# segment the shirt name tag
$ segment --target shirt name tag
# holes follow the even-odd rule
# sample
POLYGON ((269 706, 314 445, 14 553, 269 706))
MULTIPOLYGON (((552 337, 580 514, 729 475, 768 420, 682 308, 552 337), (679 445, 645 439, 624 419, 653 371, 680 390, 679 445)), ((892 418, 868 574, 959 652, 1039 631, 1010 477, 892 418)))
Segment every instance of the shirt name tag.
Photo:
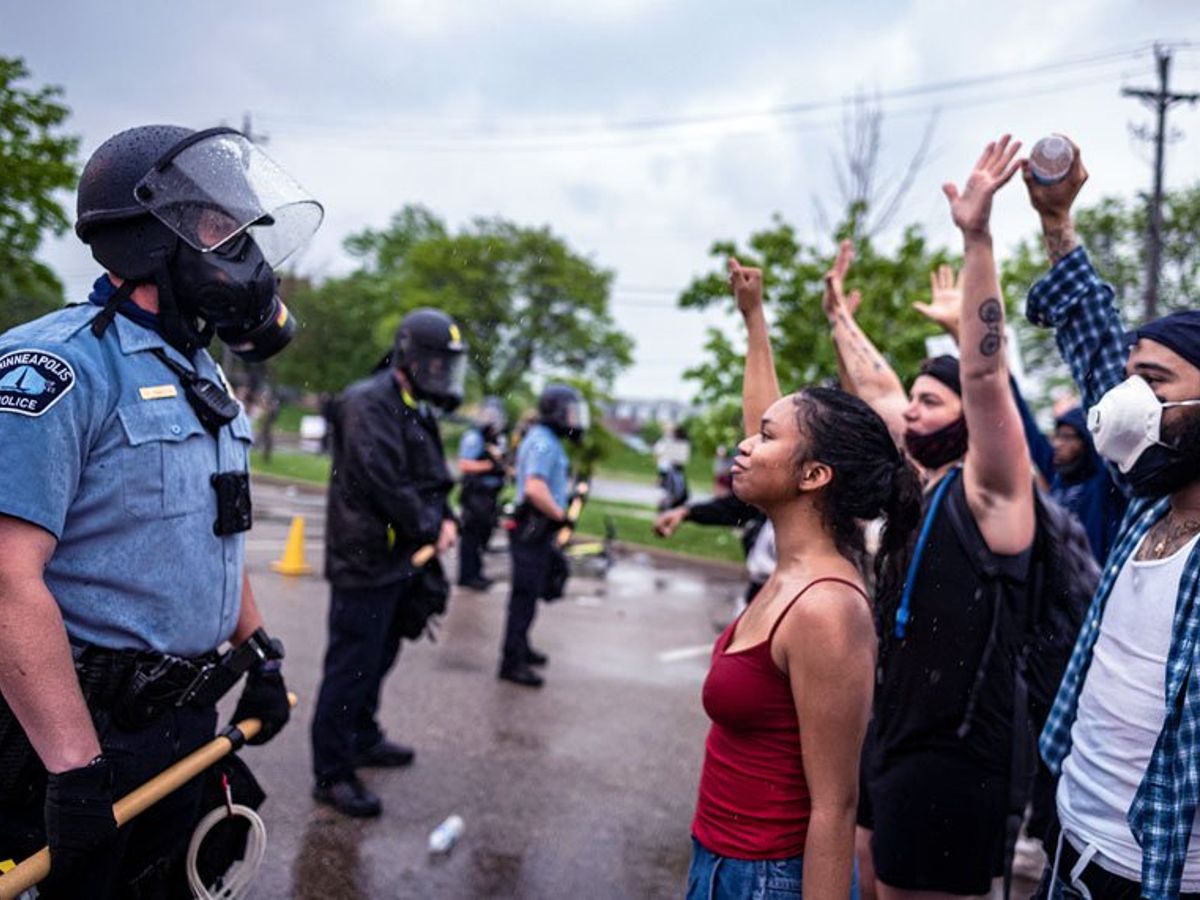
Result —
POLYGON ((139 394, 142 400, 150 400, 172 398, 177 397, 177 391, 174 385, 168 384, 163 385, 139 388, 139 394))

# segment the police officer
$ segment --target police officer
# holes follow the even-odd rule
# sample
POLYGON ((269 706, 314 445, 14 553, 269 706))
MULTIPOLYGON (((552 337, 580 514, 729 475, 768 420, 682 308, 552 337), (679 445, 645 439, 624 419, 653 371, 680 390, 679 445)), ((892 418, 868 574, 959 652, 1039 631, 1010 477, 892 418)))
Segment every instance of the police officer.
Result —
POLYGON ((505 483, 504 441, 507 428, 507 415, 502 399, 490 395, 483 401, 476 423, 464 432, 459 445, 459 469, 462 476, 460 499, 462 530, 459 558, 459 585, 476 590, 487 590, 493 581, 483 574, 483 553, 489 542, 497 520, 499 494, 505 483))
POLYGON ((146 126, 119 133, 97 148, 80 177, 76 232, 104 268, 87 303, 70 306, 0 335, 0 593, 4 607, 0 644, 0 849, 21 854, 49 842, 52 874, 41 887, 43 897, 154 897, 183 891, 181 861, 199 812, 199 783, 193 780, 118 832, 111 811, 112 801, 213 737, 217 721, 216 700, 244 668, 250 673, 234 718, 257 716, 265 726, 256 744, 271 738, 289 718, 278 643, 268 639, 244 569, 244 533, 249 527, 249 423, 206 348, 215 332, 242 359, 263 360, 285 346, 295 326, 276 294, 272 268, 310 236, 321 220, 322 208, 241 134, 233 130, 146 126), (220 662, 216 653, 227 640, 236 647, 220 662))
POLYGON ((399 326, 389 364, 346 389, 335 405, 326 535, 326 575, 332 585, 324 673, 312 727, 315 799, 351 817, 376 817, 382 810, 380 799, 357 779, 356 768, 405 766, 413 762, 414 750, 386 739, 376 717, 382 680, 395 662, 402 637, 418 637, 429 614, 440 610, 425 603, 429 579, 442 579, 437 558, 421 566, 413 556, 430 544, 440 553, 452 547, 457 537, 457 521, 447 499, 453 482, 446 462, 438 426, 429 405, 452 411, 462 401, 466 356, 459 329, 450 317, 435 309, 420 309, 406 315, 399 326))
POLYGON ((578 391, 564 384, 550 384, 541 393, 538 405, 538 421, 528 430, 517 451, 516 470, 516 523, 509 537, 512 565, 511 588, 499 678, 527 687, 541 687, 544 679, 533 669, 547 664, 547 657, 529 646, 528 633, 535 616, 537 598, 547 597, 556 552, 555 539, 565 520, 569 497, 569 461, 562 442, 564 438, 576 442, 581 441, 589 423, 589 409, 578 391))

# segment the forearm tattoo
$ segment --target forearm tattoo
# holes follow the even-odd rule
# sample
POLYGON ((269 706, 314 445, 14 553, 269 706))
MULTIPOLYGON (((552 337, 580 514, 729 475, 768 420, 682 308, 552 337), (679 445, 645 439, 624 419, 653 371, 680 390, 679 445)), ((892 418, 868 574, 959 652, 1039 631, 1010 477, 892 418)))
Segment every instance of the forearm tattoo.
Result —
POLYGON ((989 298, 983 302, 979 310, 979 317, 986 327, 987 331, 980 343, 980 352, 986 357, 994 356, 1001 348, 1003 344, 1003 332, 1002 328, 1003 316, 1003 310, 998 298, 989 298))
POLYGON ((1078 246, 1079 242, 1075 232, 1073 222, 1069 221, 1062 225, 1044 226, 1043 236, 1048 256, 1053 266, 1078 246))
POLYGON ((837 313, 836 319, 843 332, 843 339, 839 340, 835 331, 834 344, 842 359, 847 372, 854 383, 860 387, 875 374, 884 372, 887 363, 865 336, 852 323, 845 311, 837 313))

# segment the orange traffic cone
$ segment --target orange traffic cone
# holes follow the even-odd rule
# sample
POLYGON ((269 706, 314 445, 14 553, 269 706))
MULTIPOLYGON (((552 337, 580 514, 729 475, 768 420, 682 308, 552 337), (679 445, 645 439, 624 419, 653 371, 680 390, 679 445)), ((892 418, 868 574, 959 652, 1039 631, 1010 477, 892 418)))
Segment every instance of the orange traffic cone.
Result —
POLYGON ((294 516, 290 526, 284 553, 282 560, 271 562, 271 568, 278 573, 292 576, 310 574, 313 570, 305 559, 304 538, 304 519, 300 516, 294 516))

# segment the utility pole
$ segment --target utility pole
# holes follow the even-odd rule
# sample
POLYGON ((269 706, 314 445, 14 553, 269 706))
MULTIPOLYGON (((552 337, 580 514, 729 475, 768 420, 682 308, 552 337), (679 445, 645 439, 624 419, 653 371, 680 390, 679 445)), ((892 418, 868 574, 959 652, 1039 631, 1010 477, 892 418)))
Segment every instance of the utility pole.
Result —
MULTIPOLYGON (((1121 95, 1140 99, 1156 113, 1156 127, 1154 135, 1155 153, 1153 190, 1149 206, 1149 228, 1147 238, 1147 268, 1144 298, 1144 316, 1147 321, 1157 317, 1159 281, 1161 265, 1162 217, 1162 204, 1167 110, 1179 102, 1196 103, 1200 98, 1200 93, 1174 93, 1169 90, 1169 77, 1171 54, 1169 46, 1157 43, 1154 48, 1159 84, 1157 90, 1124 88, 1121 95)), ((1143 128, 1138 136, 1146 136, 1143 128)))
POLYGON ((269 136, 262 133, 255 133, 253 129, 251 113, 246 111, 243 115, 241 132, 251 143, 263 145, 269 143, 269 136))

